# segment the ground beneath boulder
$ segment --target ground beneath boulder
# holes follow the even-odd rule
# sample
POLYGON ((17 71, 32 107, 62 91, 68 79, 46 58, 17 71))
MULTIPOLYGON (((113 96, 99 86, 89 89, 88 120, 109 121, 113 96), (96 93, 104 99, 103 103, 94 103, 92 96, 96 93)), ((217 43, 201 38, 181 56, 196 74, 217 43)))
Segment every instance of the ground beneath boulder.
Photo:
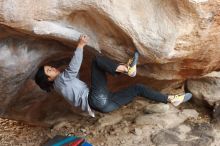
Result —
POLYGON ((32 146, 43 145, 48 139, 53 137, 56 135, 75 135, 84 137, 95 146, 149 146, 166 146, 170 145, 191 146, 215 146, 220 145, 220 131, 216 130, 210 122, 209 114, 206 110, 199 108, 196 109, 191 103, 187 103, 177 109, 170 105, 168 105, 146 101, 141 98, 139 98, 132 103, 114 112, 107 114, 96 113, 96 118, 85 117, 81 116, 77 117, 74 121, 68 121, 64 119, 62 122, 58 123, 52 127, 45 127, 33 126, 20 122, 4 119, 0 119, 0 145, 3 146, 15 145, 24 146, 32 146))

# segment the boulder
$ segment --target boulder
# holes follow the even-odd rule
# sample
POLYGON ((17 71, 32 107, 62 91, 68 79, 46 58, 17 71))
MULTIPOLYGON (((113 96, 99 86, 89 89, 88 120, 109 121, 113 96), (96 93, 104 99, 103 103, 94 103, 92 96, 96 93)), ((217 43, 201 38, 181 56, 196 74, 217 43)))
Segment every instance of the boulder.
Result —
POLYGON ((159 131, 157 134, 153 134, 152 137, 152 142, 158 146, 167 146, 171 145, 184 146, 206 146, 215 145, 219 143, 214 140, 218 140, 218 138, 216 134, 215 135, 214 130, 211 125, 210 125, 206 123, 200 123, 202 124, 189 125, 185 125, 183 124, 171 129, 163 130, 159 131))
POLYGON ((98 120, 98 126, 102 127, 114 125, 120 122, 123 118, 120 114, 121 113, 112 113, 114 114, 106 115, 98 120))
POLYGON ((145 107, 144 112, 147 113, 164 113, 166 112, 170 109, 170 105, 168 104, 158 103, 160 104, 151 104, 145 107))
POLYGON ((220 19, 219 14, 219 0, 186 0, 182 1, 176 0, 141 0, 137 1, 129 0, 107 0, 103 1, 99 0, 39 0, 35 1, 25 0, 18 0, 14 1, 0 1, 0 102, 0 113, 1 117, 25 121, 34 124, 50 124, 58 122, 64 117, 72 118, 73 112, 72 107, 67 104, 65 100, 55 93, 46 94, 35 85, 33 79, 38 67, 43 64, 50 64, 62 68, 66 66, 72 56, 78 38, 80 34, 86 34, 91 38, 89 44, 85 50, 82 76, 88 84, 90 79, 90 63, 92 56, 99 53, 122 62, 126 62, 133 52, 135 47, 140 53, 140 59, 138 65, 138 77, 134 79, 123 77, 119 80, 110 81, 109 85, 111 89, 115 89, 127 85, 137 82, 141 82, 167 92, 164 88, 175 89, 181 88, 184 80, 193 77, 197 77, 219 69, 220 67, 220 50, 218 49, 220 40, 219 25, 220 19))
POLYGON ((175 127, 179 125, 189 118, 197 118, 198 116, 198 112, 192 109, 185 109, 182 111, 180 111, 176 109, 170 109, 170 110, 164 113, 157 113, 142 115, 138 116, 135 120, 135 123, 138 125, 151 125, 162 128, 166 129, 175 127))
POLYGON ((195 102, 199 104, 203 103, 207 103, 211 106, 214 106, 215 103, 219 101, 220 101, 220 72, 213 72, 211 73, 206 75, 202 77, 195 79, 191 79, 187 81, 187 89, 193 94, 194 100, 195 102))

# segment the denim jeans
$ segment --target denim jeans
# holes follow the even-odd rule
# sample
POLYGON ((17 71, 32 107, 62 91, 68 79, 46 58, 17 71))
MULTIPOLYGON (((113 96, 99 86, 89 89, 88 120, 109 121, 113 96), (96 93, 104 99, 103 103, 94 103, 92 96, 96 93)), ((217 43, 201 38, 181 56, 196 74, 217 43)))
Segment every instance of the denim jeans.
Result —
POLYGON ((107 76, 106 72, 114 76, 117 74, 116 70, 119 65, 120 64, 116 61, 103 56, 98 56, 92 61, 91 78, 91 86, 89 94, 89 103, 92 108, 97 111, 105 113, 106 112, 110 112, 119 108, 120 107, 129 103, 137 96, 139 96, 152 100, 160 102, 167 103, 168 96, 154 90, 142 84, 138 84, 132 85, 118 91, 114 92, 109 91, 107 87, 107 76))

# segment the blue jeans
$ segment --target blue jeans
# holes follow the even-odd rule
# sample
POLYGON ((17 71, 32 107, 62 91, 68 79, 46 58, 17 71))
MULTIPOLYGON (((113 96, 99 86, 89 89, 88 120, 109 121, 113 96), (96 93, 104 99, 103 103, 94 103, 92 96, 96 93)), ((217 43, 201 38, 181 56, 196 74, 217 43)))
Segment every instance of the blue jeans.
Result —
POLYGON ((89 96, 89 103, 92 108, 100 112, 110 112, 117 109, 123 105, 125 105, 129 103, 137 96, 145 97, 145 98, 156 101, 160 102, 167 103, 168 96, 154 90, 142 84, 138 84, 132 85, 128 87, 115 92, 112 92, 108 90, 107 85, 107 77, 106 73, 108 73, 114 76, 117 74, 116 70, 119 65, 119 63, 106 57, 102 56, 98 56, 92 61, 91 78, 91 86, 89 96))

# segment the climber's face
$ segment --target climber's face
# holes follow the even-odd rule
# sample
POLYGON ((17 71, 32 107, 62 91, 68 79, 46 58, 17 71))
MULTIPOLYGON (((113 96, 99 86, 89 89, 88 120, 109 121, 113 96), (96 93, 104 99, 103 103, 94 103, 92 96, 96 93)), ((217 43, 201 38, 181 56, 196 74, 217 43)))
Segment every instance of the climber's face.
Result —
POLYGON ((45 74, 49 77, 48 78, 49 81, 53 81, 60 73, 61 72, 57 69, 51 66, 44 65, 46 66, 44 66, 44 70, 45 74))

